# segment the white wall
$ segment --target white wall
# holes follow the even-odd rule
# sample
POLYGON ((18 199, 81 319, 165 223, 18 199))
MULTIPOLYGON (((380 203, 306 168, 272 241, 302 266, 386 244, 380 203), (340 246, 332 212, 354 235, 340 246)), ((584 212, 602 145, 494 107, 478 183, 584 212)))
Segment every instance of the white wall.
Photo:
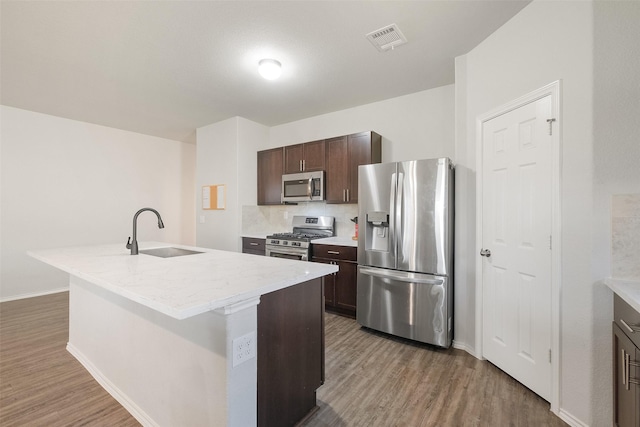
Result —
MULTIPOLYGON (((609 164, 612 157, 609 147, 615 145, 613 159, 622 159, 625 152, 638 153, 637 142, 637 64, 619 75, 619 70, 605 72, 594 81, 594 65, 609 46, 594 51, 594 2, 556 2, 534 1, 467 55, 457 59, 456 92, 456 151, 458 163, 458 196, 468 209, 458 211, 460 223, 456 233, 468 236, 466 244, 457 246, 463 252, 456 258, 456 262, 463 260, 467 270, 463 280, 457 275, 457 290, 473 295, 475 280, 475 206, 476 118, 483 113, 556 80, 562 80, 562 162, 561 185, 562 208, 561 331, 561 367, 560 415, 575 425, 579 423, 595 426, 611 425, 611 384, 610 361, 606 355, 610 350, 611 297, 603 293, 599 280, 607 270, 608 258, 598 256, 599 250, 594 250, 596 237, 602 233, 598 228, 610 226, 594 219, 600 215, 594 207, 611 202, 594 196, 595 181, 602 180, 611 184, 610 193, 622 189, 615 174, 623 181, 634 178, 633 187, 638 188, 638 162, 633 166, 627 165, 622 172, 600 174, 598 164, 609 164), (635 110, 623 112, 622 122, 635 128, 635 132, 621 131, 623 138, 596 140, 602 125, 608 128, 611 124, 596 118, 602 107, 594 103, 594 82, 596 87, 610 76, 618 80, 613 84, 621 95, 629 89, 636 93, 625 99, 635 99, 635 110)), ((637 13, 630 15, 625 8, 637 10, 637 6, 618 2, 595 5, 595 10, 618 11, 606 17, 604 12, 596 14, 596 23, 604 28, 596 36, 619 27, 618 20, 634 28, 635 37, 622 36, 614 31, 610 40, 624 38, 620 52, 637 51, 637 13)), ((475 347, 472 330, 462 331, 469 343, 475 347)), ((620 106, 608 105, 614 109, 606 116, 621 114, 620 106)), ((609 90, 595 89, 596 100, 609 90)), ((634 61, 638 59, 636 53, 627 55, 634 61)), ((603 239, 599 239, 598 245, 608 243, 603 239)), ((466 305, 466 310, 473 310, 473 306, 466 305)))
POLYGON ((268 143, 268 128, 240 117, 235 117, 230 119, 197 129, 197 137, 196 210, 197 214, 196 239, 198 246, 231 251, 241 251, 241 242, 242 206, 246 204, 256 204, 257 190, 257 152, 268 143), (226 208, 222 210, 202 210, 201 186, 226 184, 226 208))
POLYGON ((156 208, 162 215, 166 228, 160 231, 152 213, 143 213, 139 218, 138 241, 153 240, 194 245, 194 196, 195 146, 183 143, 8 107, 1 106, 2 191, 1 196, 1 270, 0 299, 5 300, 68 288, 68 276, 27 256, 26 250, 69 246, 120 243, 124 246, 132 231, 132 218, 137 210, 146 206, 156 208))
POLYGON ((443 157, 454 158, 454 85, 448 85, 374 103, 309 118, 270 128, 270 144, 268 148, 288 145, 370 130, 382 135, 383 162, 443 157))

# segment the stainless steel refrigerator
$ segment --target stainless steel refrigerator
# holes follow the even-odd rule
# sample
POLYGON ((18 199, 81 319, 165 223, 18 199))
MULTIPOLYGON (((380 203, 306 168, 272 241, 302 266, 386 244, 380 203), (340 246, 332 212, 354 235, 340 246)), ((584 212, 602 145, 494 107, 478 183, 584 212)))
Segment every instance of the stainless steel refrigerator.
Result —
POLYGON ((443 347, 450 347, 452 339, 453 281, 453 205, 454 169, 449 158, 434 159, 359 166, 359 216, 357 299, 357 321, 363 326, 398 336, 443 347))

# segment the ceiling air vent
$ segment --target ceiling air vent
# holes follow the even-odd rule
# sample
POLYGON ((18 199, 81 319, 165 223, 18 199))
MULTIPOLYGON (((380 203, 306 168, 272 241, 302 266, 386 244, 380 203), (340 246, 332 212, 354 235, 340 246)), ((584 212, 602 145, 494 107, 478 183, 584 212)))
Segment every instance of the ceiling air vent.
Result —
POLYGON ((366 35, 366 37, 380 52, 386 51, 400 45, 407 43, 407 40, 395 23, 379 29, 374 31, 366 35))

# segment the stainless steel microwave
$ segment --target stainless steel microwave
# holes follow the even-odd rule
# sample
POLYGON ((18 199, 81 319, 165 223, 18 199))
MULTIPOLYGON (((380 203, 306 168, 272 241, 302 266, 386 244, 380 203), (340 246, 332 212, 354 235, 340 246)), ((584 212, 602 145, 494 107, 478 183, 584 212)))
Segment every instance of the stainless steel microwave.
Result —
POLYGON ((324 181, 325 171, 316 171, 314 172, 307 172, 292 174, 286 174, 282 176, 282 185, 281 202, 297 202, 320 201, 325 200, 325 185, 324 181))

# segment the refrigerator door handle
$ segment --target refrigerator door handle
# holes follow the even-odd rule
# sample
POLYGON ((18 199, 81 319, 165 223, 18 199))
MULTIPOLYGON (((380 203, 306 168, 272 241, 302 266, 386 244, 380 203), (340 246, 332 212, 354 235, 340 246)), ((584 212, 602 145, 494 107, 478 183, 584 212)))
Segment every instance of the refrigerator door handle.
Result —
POLYGON ((406 274, 395 272, 389 272, 385 270, 365 268, 360 268, 360 273, 367 275, 391 279, 397 281, 415 283, 429 284, 436 285, 440 285, 444 283, 445 278, 440 278, 436 279, 423 277, 411 277, 406 274))
POLYGON ((403 181, 404 173, 398 171, 397 181, 396 200, 395 215, 394 219, 396 223, 395 227, 396 231, 396 244, 395 248, 396 257, 400 257, 403 253, 401 248, 403 244, 403 238, 404 228, 402 223, 403 205, 403 181))
POLYGON ((391 174, 390 196, 389 219, 389 238, 392 244, 391 253, 394 259, 394 264, 395 266, 395 261, 397 246, 396 228, 395 219, 396 192, 397 182, 397 176, 395 172, 391 174))

